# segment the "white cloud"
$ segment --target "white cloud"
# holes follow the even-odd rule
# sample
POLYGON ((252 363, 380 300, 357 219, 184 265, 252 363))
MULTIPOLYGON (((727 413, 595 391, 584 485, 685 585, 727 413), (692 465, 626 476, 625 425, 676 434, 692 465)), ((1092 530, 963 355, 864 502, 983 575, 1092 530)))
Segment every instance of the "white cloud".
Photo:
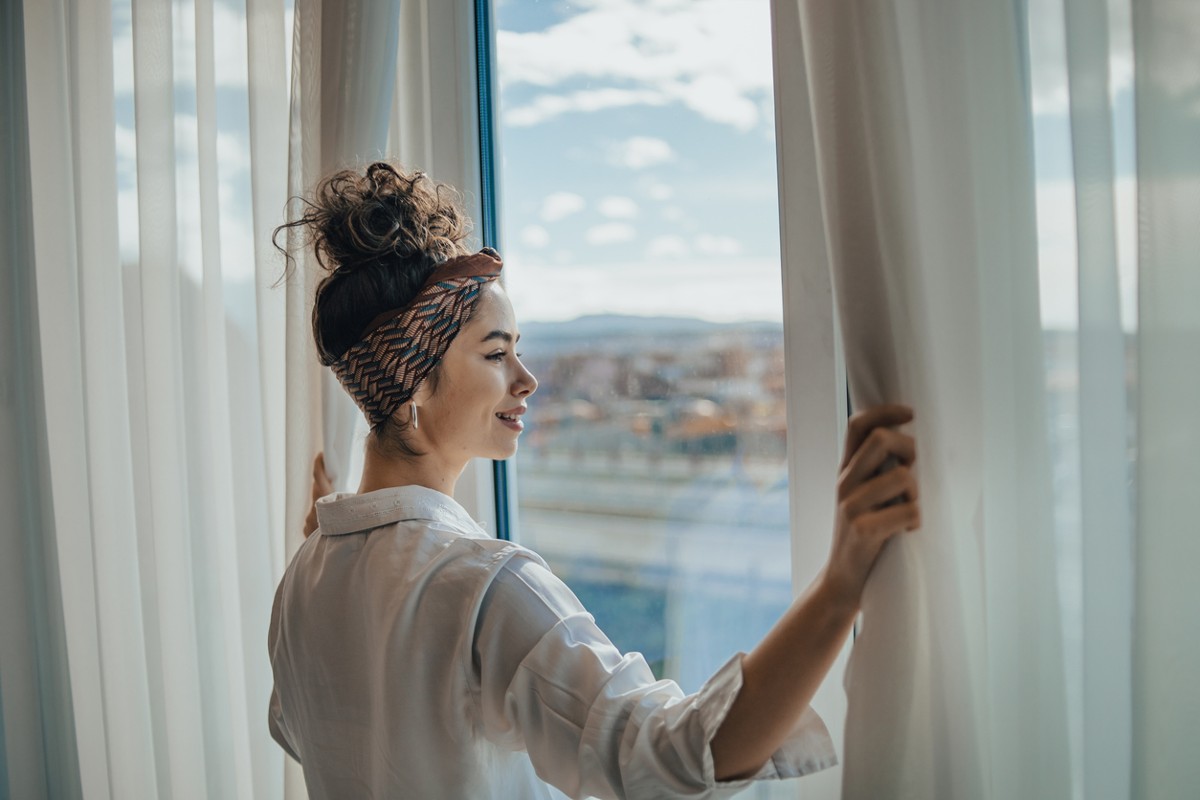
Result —
POLYGON ((585 207, 584 197, 574 193, 563 191, 559 191, 546 196, 543 202, 541 212, 541 220, 548 222, 557 221, 580 211, 585 207))
POLYGON ((612 145, 609 154, 609 159, 611 163, 633 169, 642 169, 662 163, 674 160, 676 155, 667 141, 658 138, 642 136, 634 136, 622 142, 612 145))
POLYGON ((767 3, 748 3, 743 0, 656 0, 593 0, 578 4, 583 10, 544 30, 527 32, 497 31, 497 44, 503 86, 526 85, 549 90, 527 105, 513 109, 505 119, 510 124, 534 124, 562 113, 636 104, 652 105, 679 104, 710 120, 748 130, 762 121, 757 99, 771 93, 772 73, 769 8, 767 3), (551 90, 571 81, 588 84, 588 90, 560 96, 551 90))
POLYGON ((638 204, 630 198, 622 196, 606 196, 599 201, 598 210, 603 216, 620 219, 627 219, 635 217, 638 212, 638 204))
POLYGON ((678 95, 688 107, 699 111, 711 121, 728 124, 741 131, 747 131, 753 129, 759 119, 759 104, 745 95, 741 86, 729 76, 718 74, 703 75, 686 84, 679 86, 678 95))
POLYGON ((661 183, 655 183, 646 188, 646 194, 655 201, 663 201, 668 199, 673 196, 674 191, 671 186, 661 183))
POLYGON ((593 90, 582 90, 567 94, 542 94, 535 98, 530 104, 503 111, 504 124, 519 127, 533 126, 568 112, 593 112, 612 108, 639 105, 661 106, 670 102, 670 98, 661 92, 654 90, 636 90, 613 88, 604 88, 593 90))
POLYGON ((681 258, 687 256, 690 250, 686 242, 682 237, 675 235, 666 235, 656 237, 651 241, 646 249, 646 257, 651 259, 670 258, 681 258))
POLYGON ((707 255, 728 256, 740 253, 742 249, 740 242, 731 237, 706 234, 702 234, 697 238, 696 245, 699 252, 707 255))
POLYGON ((520 233, 520 239, 523 244, 531 248, 539 249, 548 245, 550 241, 550 236, 548 231, 543 226, 532 224, 524 227, 520 233))
POLYGON ((514 259, 505 272, 511 270, 507 287, 519 322, 571 319, 584 314, 615 313, 650 315, 692 316, 717 321, 783 319, 778 258, 745 258, 725 261, 653 260, 626 263, 596 262, 574 265, 552 265, 514 259), (632 283, 638 284, 638 292, 627 291, 632 283))
POLYGON ((585 240, 590 244, 611 244, 624 242, 632 240, 636 234, 635 229, 630 224, 613 222, 615 223, 603 223, 589 228, 585 234, 585 240))
POLYGON ((686 215, 682 208, 675 206, 669 206, 663 208, 660 213, 663 218, 670 221, 677 222, 683 220, 686 215))

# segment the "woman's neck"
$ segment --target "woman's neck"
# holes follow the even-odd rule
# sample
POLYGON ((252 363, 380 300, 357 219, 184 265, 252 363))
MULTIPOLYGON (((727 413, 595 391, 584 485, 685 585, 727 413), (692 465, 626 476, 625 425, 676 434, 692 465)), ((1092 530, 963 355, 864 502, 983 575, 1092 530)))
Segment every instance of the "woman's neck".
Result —
POLYGON ((411 459, 389 458, 368 443, 365 454, 362 478, 358 490, 359 494, 393 486, 419 485, 453 496, 457 480, 467 464, 451 464, 439 459, 432 453, 411 459))

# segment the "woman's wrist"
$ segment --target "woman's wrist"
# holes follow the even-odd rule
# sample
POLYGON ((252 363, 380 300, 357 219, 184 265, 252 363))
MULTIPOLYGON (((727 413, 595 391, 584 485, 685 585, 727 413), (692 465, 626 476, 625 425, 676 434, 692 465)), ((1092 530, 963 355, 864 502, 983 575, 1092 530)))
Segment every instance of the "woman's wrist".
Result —
POLYGON ((840 618, 857 616, 861 606, 862 587, 860 583, 840 574, 832 568, 832 564, 826 564, 817 577, 816 591, 824 598, 824 603, 834 616, 840 618))

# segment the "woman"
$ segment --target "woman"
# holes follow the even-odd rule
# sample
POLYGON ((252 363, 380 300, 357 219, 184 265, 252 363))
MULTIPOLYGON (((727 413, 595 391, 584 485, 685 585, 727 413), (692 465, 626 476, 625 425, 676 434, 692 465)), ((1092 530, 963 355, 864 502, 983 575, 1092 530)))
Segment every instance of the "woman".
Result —
POLYGON ((718 797, 731 795, 753 780, 803 775, 836 763, 830 735, 808 704, 851 630, 867 575, 887 539, 919 525, 913 439, 893 429, 913 419, 908 407, 873 408, 851 418, 838 485, 838 514, 831 553, 819 576, 750 654, 735 654, 696 694, 685 696, 675 682, 656 680, 640 654, 620 654, 569 590, 530 549, 489 537, 452 498, 456 481, 472 458, 506 459, 514 455, 536 379, 520 361, 518 324, 499 278, 503 264, 494 250, 466 251, 467 220, 445 187, 378 162, 361 173, 344 171, 323 182, 297 222, 328 274, 318 286, 312 326, 321 362, 331 367, 372 423, 358 493, 331 493, 318 455, 309 528, 276 593, 268 641, 275 680, 269 719, 271 734, 303 767, 310 797, 517 798, 548 797, 718 797), (900 464, 880 474, 890 457, 900 464))

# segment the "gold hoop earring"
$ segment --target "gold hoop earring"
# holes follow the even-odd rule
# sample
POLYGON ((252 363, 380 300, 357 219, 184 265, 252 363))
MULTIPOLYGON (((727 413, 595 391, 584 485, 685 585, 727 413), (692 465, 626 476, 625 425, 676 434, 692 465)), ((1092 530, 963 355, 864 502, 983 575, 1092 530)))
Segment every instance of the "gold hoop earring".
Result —
POLYGON ((419 428, 418 420, 418 416, 417 407, 415 401, 410 403, 411 409, 411 416, 412 426, 414 430, 419 428))

